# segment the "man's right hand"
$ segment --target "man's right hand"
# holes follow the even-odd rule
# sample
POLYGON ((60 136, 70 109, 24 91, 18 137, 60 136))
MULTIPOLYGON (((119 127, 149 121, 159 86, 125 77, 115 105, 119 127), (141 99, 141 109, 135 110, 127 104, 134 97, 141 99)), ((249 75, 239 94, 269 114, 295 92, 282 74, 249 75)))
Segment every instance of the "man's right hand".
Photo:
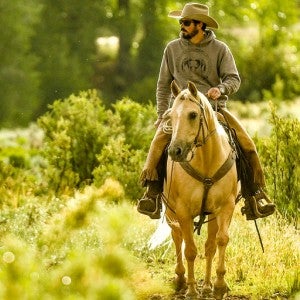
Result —
POLYGON ((217 100, 221 95, 221 93, 218 87, 212 87, 214 88, 210 88, 207 93, 206 96, 211 99, 213 100, 217 100))

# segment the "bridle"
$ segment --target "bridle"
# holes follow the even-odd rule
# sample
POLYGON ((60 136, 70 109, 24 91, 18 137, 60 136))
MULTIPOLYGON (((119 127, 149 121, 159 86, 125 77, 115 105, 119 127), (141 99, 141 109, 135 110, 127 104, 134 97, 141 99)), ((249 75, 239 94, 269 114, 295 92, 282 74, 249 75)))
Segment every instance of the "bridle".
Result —
POLYGON ((187 98, 184 98, 184 100, 189 100, 195 103, 199 106, 201 114, 200 115, 198 129, 197 133, 193 142, 193 147, 191 147, 191 154, 192 152, 191 158, 186 161, 191 161, 194 156, 194 152, 196 148, 201 147, 206 144, 207 140, 215 133, 216 133, 216 128, 209 130, 208 125, 207 117, 206 117, 203 104, 199 102, 196 98, 191 95, 187 98), (202 138, 199 137, 201 136, 202 138))

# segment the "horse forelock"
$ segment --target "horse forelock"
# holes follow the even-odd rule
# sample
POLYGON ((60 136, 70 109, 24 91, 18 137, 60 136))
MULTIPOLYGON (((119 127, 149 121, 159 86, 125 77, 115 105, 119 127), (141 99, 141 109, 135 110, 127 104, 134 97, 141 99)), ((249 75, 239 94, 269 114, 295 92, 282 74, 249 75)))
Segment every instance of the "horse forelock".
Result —
POLYGON ((184 89, 179 93, 175 99, 175 100, 180 101, 179 103, 184 100, 188 100, 197 104, 199 108, 205 116, 204 116, 206 119, 211 117, 212 118, 213 118, 216 123, 218 123, 217 118, 209 101, 205 95, 199 91, 197 91, 197 93, 196 98, 189 89, 184 89))
POLYGON ((192 93, 187 89, 185 89, 183 90, 179 93, 175 99, 174 103, 175 101, 179 102, 177 101, 189 100, 199 105, 200 105, 200 96, 198 92, 197 97, 194 97, 192 93))

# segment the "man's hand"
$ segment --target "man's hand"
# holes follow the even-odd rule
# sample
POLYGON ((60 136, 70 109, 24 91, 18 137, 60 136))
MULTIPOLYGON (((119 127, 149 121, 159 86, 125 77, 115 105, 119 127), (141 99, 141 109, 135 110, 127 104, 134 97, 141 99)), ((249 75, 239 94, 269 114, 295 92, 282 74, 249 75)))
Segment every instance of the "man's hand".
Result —
POLYGON ((212 87, 214 88, 210 88, 207 93, 206 96, 211 99, 213 100, 217 100, 221 95, 221 93, 218 87, 212 87))

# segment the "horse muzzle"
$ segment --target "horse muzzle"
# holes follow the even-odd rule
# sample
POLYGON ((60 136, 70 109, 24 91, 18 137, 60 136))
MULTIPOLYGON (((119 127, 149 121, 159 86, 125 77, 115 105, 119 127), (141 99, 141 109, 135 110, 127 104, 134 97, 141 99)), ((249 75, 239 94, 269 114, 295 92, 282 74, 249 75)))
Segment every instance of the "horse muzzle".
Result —
POLYGON ((171 143, 168 149, 168 153, 172 160, 177 162, 181 162, 186 161, 191 159, 189 157, 191 153, 191 145, 188 143, 181 141, 178 141, 171 143))

